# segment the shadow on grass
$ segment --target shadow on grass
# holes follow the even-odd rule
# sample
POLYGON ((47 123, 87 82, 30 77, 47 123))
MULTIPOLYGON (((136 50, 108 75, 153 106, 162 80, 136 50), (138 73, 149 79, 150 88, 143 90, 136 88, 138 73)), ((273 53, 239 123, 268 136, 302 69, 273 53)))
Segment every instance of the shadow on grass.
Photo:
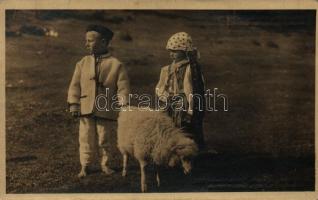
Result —
MULTIPOLYGON (((147 168, 148 180, 148 192, 158 192, 162 193, 169 192, 227 192, 266 191, 314 191, 314 161, 313 157, 303 158, 275 158, 264 155, 212 155, 206 154, 198 157, 194 162, 194 169, 190 175, 184 175, 181 169, 163 169, 161 176, 161 187, 156 186, 154 167, 150 166, 147 168)), ((98 192, 99 193, 136 193, 140 192, 140 176, 139 167, 135 165, 129 167, 127 177, 121 177, 121 168, 116 168, 116 173, 111 176, 103 175, 100 171, 96 170, 86 178, 74 182, 74 184, 55 189, 54 192, 92 193, 98 192)))

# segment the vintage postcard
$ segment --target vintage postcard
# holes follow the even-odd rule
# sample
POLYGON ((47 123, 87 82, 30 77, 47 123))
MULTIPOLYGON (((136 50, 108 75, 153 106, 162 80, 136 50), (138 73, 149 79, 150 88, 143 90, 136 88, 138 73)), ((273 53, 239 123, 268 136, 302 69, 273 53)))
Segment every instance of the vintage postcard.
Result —
POLYGON ((317 200, 316 119, 316 54, 317 1, 181 1, 75 1, 70 0, 48 1, 0 1, 1 11, 1 131, 1 199, 201 199, 300 199, 317 200))

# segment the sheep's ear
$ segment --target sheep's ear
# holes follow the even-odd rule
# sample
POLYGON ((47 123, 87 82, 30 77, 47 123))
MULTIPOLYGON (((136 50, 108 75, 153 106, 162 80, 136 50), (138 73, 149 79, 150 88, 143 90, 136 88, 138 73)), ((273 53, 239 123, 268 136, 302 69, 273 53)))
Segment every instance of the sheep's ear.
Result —
POLYGON ((177 152, 177 151, 182 149, 185 148, 185 145, 175 145, 172 149, 173 152, 177 152))

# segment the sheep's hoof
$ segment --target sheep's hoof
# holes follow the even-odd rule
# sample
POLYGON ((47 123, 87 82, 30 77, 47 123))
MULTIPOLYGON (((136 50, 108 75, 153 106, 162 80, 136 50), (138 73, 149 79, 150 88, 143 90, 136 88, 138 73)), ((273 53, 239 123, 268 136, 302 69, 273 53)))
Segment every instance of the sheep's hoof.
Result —
POLYGON ((143 184, 141 188, 141 192, 145 193, 146 191, 147 193, 147 185, 145 184, 143 184))
POLYGON ((108 167, 103 166, 102 169, 102 170, 106 175, 110 175, 114 173, 115 171, 108 167))
POLYGON ((125 177, 127 176, 127 171, 125 170, 122 171, 122 176, 125 177))
POLYGON ((84 170, 82 169, 78 175, 77 177, 79 178, 83 178, 87 176, 87 174, 86 170, 84 170))

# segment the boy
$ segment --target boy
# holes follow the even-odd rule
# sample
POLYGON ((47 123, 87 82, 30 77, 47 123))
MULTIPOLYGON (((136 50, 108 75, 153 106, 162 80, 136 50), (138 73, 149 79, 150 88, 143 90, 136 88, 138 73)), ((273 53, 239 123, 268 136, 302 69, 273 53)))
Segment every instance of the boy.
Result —
POLYGON ((104 173, 108 175, 114 172, 109 166, 107 161, 109 156, 110 150, 109 138, 111 134, 111 128, 117 120, 118 112, 110 107, 116 102, 121 106, 127 105, 128 99, 128 95, 130 90, 129 85, 129 81, 126 70, 119 61, 109 53, 108 46, 113 36, 113 32, 106 27, 98 25, 89 25, 86 31, 86 46, 89 51, 89 55, 85 56, 77 63, 69 88, 67 101, 70 107, 70 111, 73 117, 80 117, 79 136, 79 147, 81 170, 77 177, 85 177, 87 174, 87 167, 92 163, 97 147, 101 156, 101 168, 104 173), (103 101, 99 101, 97 97, 104 95, 103 101), (117 99, 112 97, 118 95, 117 99))
POLYGON ((162 68, 159 81, 156 87, 156 95, 159 97, 159 101, 163 96, 166 101, 167 99, 168 111, 168 115, 171 116, 176 126, 192 134, 193 138, 197 143, 200 150, 203 150, 205 145, 203 135, 203 119, 205 106, 204 91, 204 84, 200 66, 197 61, 197 53, 192 44, 192 40, 190 35, 184 32, 179 32, 170 37, 167 43, 166 49, 170 51, 170 56, 173 61, 171 64, 162 68))

